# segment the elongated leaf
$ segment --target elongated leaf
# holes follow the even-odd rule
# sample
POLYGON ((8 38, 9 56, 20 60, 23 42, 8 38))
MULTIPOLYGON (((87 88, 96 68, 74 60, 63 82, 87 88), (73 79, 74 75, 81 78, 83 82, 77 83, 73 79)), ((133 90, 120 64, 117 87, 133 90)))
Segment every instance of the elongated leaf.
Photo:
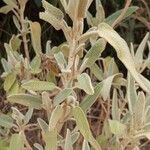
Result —
POLYGON ((12 10, 14 8, 12 7, 13 6, 7 5, 0 8, 0 13, 6 14, 12 10))
POLYGON ((67 88, 63 90, 57 94, 54 98, 53 105, 56 106, 62 102, 69 96, 71 95, 72 91, 72 89, 68 88, 67 88))
POLYGON ((65 150, 73 150, 72 142, 70 130, 68 128, 67 131, 65 142, 65 150))
POLYGON ((94 90, 92 85, 91 80, 88 74, 84 73, 83 73, 77 77, 77 79, 78 81, 76 86, 79 88, 84 90, 87 94, 92 95, 94 94, 94 90))
POLYGON ((142 88, 149 93, 150 93, 150 84, 149 82, 145 85, 141 79, 140 78, 138 73, 135 68, 134 62, 131 55, 129 51, 129 49, 126 42, 125 42, 114 29, 107 24, 105 23, 101 23, 99 26, 98 32, 99 36, 100 36, 107 40, 115 49, 117 53, 118 57, 123 63, 131 73, 132 75, 142 88))
POLYGON ((22 84, 22 87, 25 89, 35 91, 51 91, 55 89, 56 87, 56 85, 54 83, 45 81, 30 80, 22 84))
POLYGON ((118 121, 114 120, 109 120, 110 129, 113 134, 118 135, 122 135, 126 133, 126 128, 127 130, 126 126, 118 121))
POLYGON ((3 0, 5 4, 6 3, 8 5, 14 7, 12 8, 17 8, 17 4, 16 0, 3 0))
POLYGON ((58 122, 62 116, 63 114, 63 110, 62 106, 58 105, 59 106, 56 106, 54 110, 52 112, 49 122, 49 131, 54 130, 52 129, 56 128, 56 126, 58 122))
POLYGON ((83 141, 82 150, 90 150, 90 148, 88 142, 85 140, 83 141))
POLYGON ((39 118, 37 120, 39 125, 42 130, 42 132, 45 134, 48 130, 49 125, 48 127, 48 125, 43 119, 39 118))
POLYGON ((25 106, 29 106, 33 108, 40 109, 42 106, 42 101, 41 97, 27 94, 14 94, 16 95, 11 95, 7 97, 7 100, 13 103, 17 103, 25 106))
POLYGON ((12 68, 11 64, 10 64, 5 60, 7 59, 2 58, 1 61, 1 63, 5 72, 10 73, 12 68))
POLYGON ((11 138, 9 149, 10 150, 24 150, 24 147, 23 138, 22 134, 13 134, 11 138))
POLYGON ((39 23, 37 22, 30 22, 31 36, 32 41, 32 45, 37 56, 38 55, 39 56, 40 55, 42 51, 41 44, 41 27, 39 23))
POLYGON ((87 59, 88 59, 86 63, 86 67, 91 67, 100 56, 103 51, 104 50, 106 45, 106 41, 104 39, 100 39, 95 42, 95 43, 91 48, 86 55, 85 54, 84 60, 87 59))
MULTIPOLYGON (((119 17, 122 11, 123 10, 120 10, 118 11, 106 18, 105 22, 109 24, 110 25, 112 25, 115 20, 119 17)), ((133 6, 129 7, 125 15, 122 20, 126 18, 136 11, 138 8, 137 6, 133 6)))
POLYGON ((80 106, 83 110, 85 113, 89 108, 90 110, 90 108, 94 103, 100 95, 103 84, 103 82, 101 82, 97 84, 94 89, 94 94, 92 95, 87 95, 80 104, 80 106))
POLYGON ((55 128, 54 130, 48 131, 43 135, 45 143, 46 143, 45 150, 57 150, 57 131, 55 128))
POLYGON ((13 121, 13 120, 10 116, 3 114, 1 114, 0 117, 0 126, 7 128, 12 128, 14 126, 13 121))
POLYGON ((4 82, 4 87, 5 91, 7 91, 8 92, 10 88, 11 88, 14 83, 16 79, 16 74, 12 72, 13 73, 8 74, 4 82))

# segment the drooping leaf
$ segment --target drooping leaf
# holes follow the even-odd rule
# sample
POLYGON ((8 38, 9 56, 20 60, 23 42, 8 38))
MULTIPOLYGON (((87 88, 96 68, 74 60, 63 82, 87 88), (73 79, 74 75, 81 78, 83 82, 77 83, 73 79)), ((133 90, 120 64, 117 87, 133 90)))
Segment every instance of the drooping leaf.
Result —
POLYGON ((100 95, 103 84, 103 82, 101 82, 97 84, 94 89, 94 94, 92 95, 88 95, 84 98, 80 104, 80 106, 83 110, 85 112, 91 107, 100 95))
POLYGON ((37 56, 39 56, 40 55, 42 51, 41 44, 41 27, 39 23, 37 22, 30 22, 31 36, 32 41, 32 45, 37 56))
POLYGON ((110 129, 113 134, 118 135, 122 135, 126 133, 126 129, 127 129, 126 125, 123 124, 116 120, 109 120, 110 129))
POLYGON ((127 45, 127 44, 119 35, 114 29, 107 24, 105 23, 101 23, 98 28, 98 33, 100 37, 102 37, 108 41, 115 49, 117 53, 118 57, 131 73, 132 75, 138 83, 143 89, 149 93, 150 93, 150 84, 147 80, 147 84, 143 83, 139 76, 139 75, 135 68, 134 62, 130 53, 129 48, 127 45))
POLYGON ((42 101, 41 97, 33 95, 25 94, 13 94, 15 95, 11 95, 7 97, 7 100, 13 103, 17 103, 25 106, 30 106, 32 108, 40 109, 42 106, 42 101))
POLYGON ((55 96, 53 101, 53 105, 56 106, 62 102, 69 96, 71 95, 72 91, 72 89, 68 88, 65 89, 61 91, 55 96))
POLYGON ((92 85, 91 80, 88 74, 84 73, 83 73, 77 77, 78 82, 77 82, 76 86, 79 88, 84 90, 87 94, 92 95, 94 94, 94 90, 92 85))
POLYGON ((22 87, 27 90, 38 91, 51 91, 55 89, 56 87, 56 85, 54 83, 45 81, 31 80, 28 81, 22 84, 22 87))
MULTIPOLYGON (((105 22, 109 24, 110 25, 112 25, 115 20, 119 17, 122 11, 123 10, 120 10, 114 13, 108 17, 106 18, 105 22)), ((137 6, 132 6, 127 9, 129 10, 127 10, 125 15, 122 20, 126 18, 135 12, 138 8, 137 6)))

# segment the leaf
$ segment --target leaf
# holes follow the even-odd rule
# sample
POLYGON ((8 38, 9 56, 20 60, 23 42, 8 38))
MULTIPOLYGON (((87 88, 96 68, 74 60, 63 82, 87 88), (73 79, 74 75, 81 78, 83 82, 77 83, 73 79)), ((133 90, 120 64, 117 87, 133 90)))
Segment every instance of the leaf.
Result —
POLYGON ((88 142, 85 140, 83 141, 82 150, 90 150, 90 148, 88 142))
POLYGON ((38 91, 53 91, 56 87, 56 85, 54 83, 45 81, 31 80, 28 81, 22 84, 22 87, 27 90, 38 91))
POLYGON ((21 42, 21 40, 16 36, 14 34, 10 40, 9 45, 11 46, 12 50, 16 51, 20 48, 21 42))
POLYGON ((33 95, 25 94, 13 94, 15 95, 11 95, 7 97, 7 100, 13 103, 17 103, 22 105, 31 107, 32 108, 40 109, 42 106, 42 101, 41 97, 33 95))
POLYGON ((62 116, 64 111, 62 107, 62 106, 59 105, 55 107, 55 108, 52 112, 49 122, 49 131, 54 130, 55 129, 58 122, 62 116))
POLYGON ((77 87, 84 90, 87 94, 92 95, 94 94, 94 90, 92 85, 91 80, 88 74, 84 73, 83 73, 77 77, 78 82, 76 84, 77 87))
POLYGON ((97 40, 91 48, 87 53, 85 56, 83 62, 86 58, 87 59, 86 63, 86 67, 92 67, 90 66, 94 65, 95 61, 98 60, 98 59, 105 48, 106 44, 106 41, 105 40, 101 38, 102 39, 97 40))
POLYGON ((33 114, 33 108, 29 108, 27 112, 24 117, 24 124, 28 124, 33 114))
POLYGON ((37 120, 39 125, 42 130, 43 133, 45 134, 48 130, 48 125, 43 119, 39 118, 37 120))
POLYGON ((3 2, 9 6, 13 6, 12 7, 17 9, 18 8, 16 0, 3 0, 3 2))
POLYGON ((116 120, 109 120, 110 129, 113 134, 118 135, 124 135, 126 133, 126 129, 127 129, 125 125, 116 120))
POLYGON ((11 88, 14 83, 16 79, 16 74, 12 72, 13 73, 9 73, 6 77, 4 83, 4 90, 8 92, 10 88, 11 88))
POLYGON ((53 105, 56 106, 63 102, 67 97, 71 95, 72 91, 72 89, 68 88, 65 89, 61 91, 55 96, 53 101, 53 105))
POLYGON ((10 65, 6 60, 7 59, 2 58, 1 61, 1 63, 5 72, 10 73, 12 69, 11 63, 10 65))
POLYGON ((45 143, 46 143, 45 150, 57 150, 57 130, 56 129, 54 130, 48 131, 43 135, 45 143))
POLYGON ((13 120, 9 115, 1 114, 0 114, 0 126, 7 128, 11 128, 16 125, 13 124, 13 120))
POLYGON ((93 147, 97 150, 101 150, 100 146, 97 142, 93 137, 91 132, 90 129, 87 119, 83 111, 80 107, 76 106, 77 107, 73 108, 73 115, 76 121, 77 126, 81 133, 84 137, 85 140, 90 142, 93 147))
MULTIPOLYGON (((122 11, 123 10, 118 10, 118 11, 114 13, 108 17, 107 17, 105 21, 107 24, 112 25, 114 22, 120 15, 122 11)), ((123 20, 129 16, 137 10, 139 8, 136 6, 132 6, 128 8, 122 20, 123 20)))
POLYGON ((101 82, 97 84, 94 89, 94 94, 92 95, 88 95, 84 98, 80 104, 80 106, 83 110, 85 113, 89 108, 90 110, 90 108, 98 98, 100 95, 103 84, 103 82, 101 82))
POLYGON ((67 131, 65 142, 65 150, 73 150, 73 146, 71 136, 70 130, 68 128, 67 131))
POLYGON ((12 7, 13 6, 7 5, 0 8, 0 13, 6 14, 12 10, 14 8, 12 7))
POLYGON ((127 45, 127 44, 119 35, 114 29, 107 24, 105 23, 101 23, 98 28, 98 32, 99 36, 104 38, 105 39, 113 46, 117 53, 117 55, 118 57, 131 73, 132 75, 138 83, 146 92, 150 93, 150 84, 149 82, 145 85, 141 79, 140 80, 139 74, 136 70, 135 67, 134 62, 130 53, 129 48, 127 45))
POLYGON ((21 27, 19 23, 18 19, 14 14, 13 17, 13 21, 15 25, 20 32, 21 28, 21 27))
POLYGON ((39 23, 37 22, 31 22, 30 20, 30 24, 31 34, 32 45, 37 56, 38 56, 42 53, 41 42, 41 27, 39 23))
POLYGON ((13 134, 11 138, 9 149, 10 150, 24 150, 24 147, 23 138, 22 134, 18 133, 20 134, 13 134))

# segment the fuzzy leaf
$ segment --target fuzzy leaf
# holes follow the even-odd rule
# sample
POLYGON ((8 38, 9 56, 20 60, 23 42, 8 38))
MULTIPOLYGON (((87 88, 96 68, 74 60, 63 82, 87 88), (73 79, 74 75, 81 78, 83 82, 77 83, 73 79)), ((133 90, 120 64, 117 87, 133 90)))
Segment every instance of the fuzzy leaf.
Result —
POLYGON ((7 97, 7 100, 13 103, 17 103, 25 106, 30 106, 32 108, 40 109, 42 106, 42 101, 41 97, 27 94, 13 94, 15 95, 11 95, 7 97))
POLYGON ((67 129, 67 132, 65 142, 65 150, 73 150, 72 139, 71 138, 71 134, 69 129, 67 129))
POLYGON ((53 105, 56 106, 62 102, 69 96, 71 95, 72 91, 72 89, 68 88, 67 88, 63 90, 58 93, 54 98, 53 105))
POLYGON ((83 73, 77 77, 77 79, 78 81, 76 86, 79 88, 84 90, 87 94, 92 95, 94 94, 94 90, 92 85, 91 80, 88 74, 84 73, 83 73))
POLYGON ((37 56, 38 55, 39 56, 40 55, 42 51, 41 44, 41 27, 39 23, 37 22, 30 22, 31 36, 32 41, 32 45, 37 56))
POLYGON ((139 74, 136 70, 135 67, 134 62, 130 53, 129 48, 127 44, 114 29, 107 24, 105 23, 101 23, 98 28, 98 32, 99 36, 104 38, 106 40, 113 46, 117 53, 118 57, 131 73, 132 75, 142 88, 149 93, 150 93, 150 82, 146 82, 148 83, 146 84, 145 85, 139 76, 139 74))
POLYGON ((53 91, 56 87, 56 85, 54 83, 45 81, 31 80, 28 81, 22 84, 22 87, 27 90, 38 91, 53 91))
POLYGON ((13 6, 7 5, 0 8, 0 13, 6 14, 12 10, 14 8, 12 7, 13 6))
POLYGON ((42 130, 43 133, 46 133, 48 130, 48 125, 43 119, 39 118, 37 120, 39 125, 42 130))
POLYGON ((89 108, 90 110, 90 108, 94 103, 100 95, 103 84, 102 82, 101 82, 97 84, 94 89, 94 94, 92 95, 87 95, 80 104, 80 106, 83 110, 85 113, 89 108))

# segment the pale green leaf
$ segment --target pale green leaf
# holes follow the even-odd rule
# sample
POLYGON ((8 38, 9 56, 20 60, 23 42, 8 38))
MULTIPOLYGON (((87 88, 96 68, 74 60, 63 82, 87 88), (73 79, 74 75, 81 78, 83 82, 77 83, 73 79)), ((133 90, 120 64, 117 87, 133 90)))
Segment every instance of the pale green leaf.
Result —
POLYGON ((43 133, 46 133, 48 130, 49 125, 48 127, 48 125, 43 119, 39 118, 37 120, 39 125, 42 130, 43 133))
POLYGON ((92 95, 88 95, 84 98, 80 104, 80 106, 83 110, 85 113, 89 108, 90 110, 90 108, 98 98, 100 95, 103 84, 103 82, 101 82, 97 84, 94 89, 94 94, 92 95))
POLYGON ((113 46, 117 53, 117 55, 118 57, 131 73, 132 75, 142 88, 149 93, 150 91, 150 84, 149 82, 145 85, 142 81, 139 76, 139 73, 136 71, 133 59, 130 53, 129 48, 127 44, 114 29, 107 24, 105 23, 101 23, 98 28, 98 32, 99 36, 104 38, 105 39, 113 46))
POLYGON ((12 7, 13 6, 7 5, 0 8, 0 13, 6 14, 12 10, 14 8, 12 7))
POLYGON ((55 89, 56 87, 56 85, 54 83, 45 81, 31 80, 28 81, 23 83, 22 86, 23 88, 27 90, 38 91, 51 91, 55 89))
POLYGON ((65 142, 65 150, 73 150, 73 145, 71 137, 71 133, 69 129, 67 129, 67 132, 65 142))
POLYGON ((38 54, 38 56, 42 53, 41 42, 41 27, 39 23, 37 22, 30 22, 31 35, 32 45, 37 56, 38 54))
POLYGON ((113 134, 116 135, 121 135, 126 134, 126 129, 127 129, 126 125, 123 124, 116 120, 109 120, 110 129, 113 134))
POLYGON ((15 95, 11 95, 7 97, 7 100, 11 102, 12 103, 17 103, 25 106, 29 106, 33 108, 40 109, 42 106, 42 101, 41 97, 33 95, 25 94, 13 94, 15 95))
POLYGON ((21 41, 17 36, 13 35, 9 42, 10 45, 13 51, 14 50, 15 51, 19 49, 21 44, 21 41))
POLYGON ((53 101, 53 105, 56 106, 64 101, 67 97, 71 95, 72 91, 72 89, 68 88, 65 89, 61 91, 55 96, 53 101))
POLYGON ((12 65, 5 60, 7 59, 2 58, 1 61, 1 63, 5 72, 10 73, 12 69, 12 65))
POLYGON ((90 148, 88 142, 85 140, 83 141, 82 150, 90 150, 90 148))
POLYGON ((17 3, 17 1, 15 0, 3 0, 5 4, 10 5, 8 6, 12 6, 12 7, 17 9, 18 8, 17 3))
POLYGON ((88 74, 87 73, 83 73, 77 77, 78 82, 76 84, 77 87, 84 90, 87 94, 92 95, 94 94, 94 89, 92 85, 91 80, 88 74))
POLYGON ((14 14, 13 17, 13 21, 16 27, 20 32, 21 28, 21 27, 19 23, 18 19, 14 14))
POLYGON ((29 108, 27 112, 24 117, 24 124, 30 123, 29 122, 33 114, 33 108, 29 108))

